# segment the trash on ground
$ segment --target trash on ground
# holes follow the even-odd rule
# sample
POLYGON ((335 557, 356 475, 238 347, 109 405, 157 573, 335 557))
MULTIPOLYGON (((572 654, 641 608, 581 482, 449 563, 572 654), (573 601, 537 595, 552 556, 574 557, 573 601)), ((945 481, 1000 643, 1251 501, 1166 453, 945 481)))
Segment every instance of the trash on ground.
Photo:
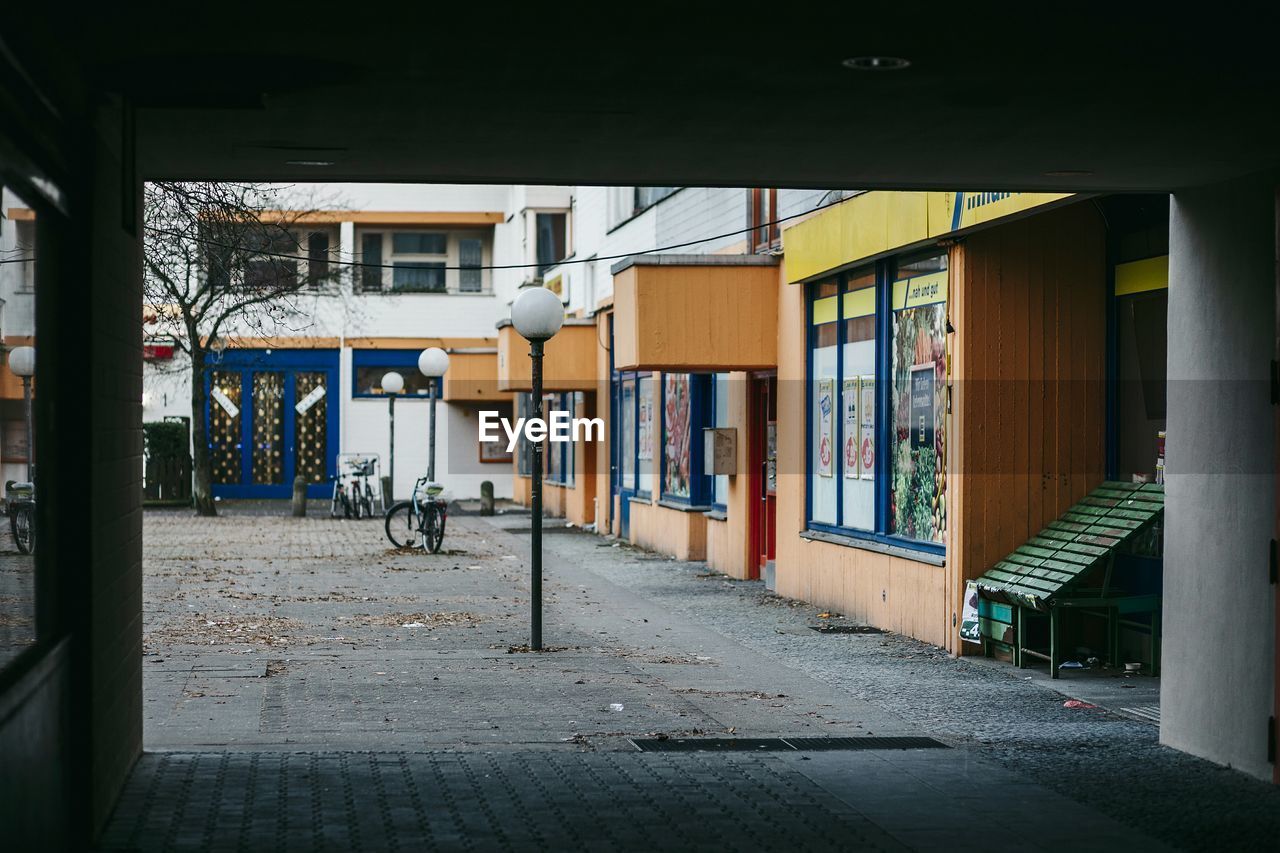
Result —
POLYGON ((1071 660, 1073 661, 1065 661, 1059 665, 1059 670, 1068 669, 1083 669, 1087 668, 1085 664, 1078 661, 1071 660))
POLYGON ((1063 703, 1063 708, 1076 709, 1097 709, 1096 705, 1075 699, 1070 699, 1063 703))
POLYGON ((620 712, 624 709, 624 705, 620 703, 611 703, 609 706, 609 711, 614 712, 620 712))
POLYGON ((418 628, 425 627, 425 623, 415 621, 413 622, 404 623, 401 627, 406 628, 418 628))

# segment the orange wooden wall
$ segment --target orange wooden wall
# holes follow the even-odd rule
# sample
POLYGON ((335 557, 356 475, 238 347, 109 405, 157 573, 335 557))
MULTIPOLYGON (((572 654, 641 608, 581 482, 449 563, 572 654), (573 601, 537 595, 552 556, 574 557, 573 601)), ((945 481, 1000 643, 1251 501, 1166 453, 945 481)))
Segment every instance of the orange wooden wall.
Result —
MULTIPOLYGON (((1104 224, 1094 205, 1084 202, 971 235, 952 251, 952 374, 956 378, 950 427, 948 577, 949 610, 959 614, 966 579, 976 578, 1102 481, 1104 472, 1106 257, 1104 224)), ((959 647, 953 630, 947 646, 959 647)))

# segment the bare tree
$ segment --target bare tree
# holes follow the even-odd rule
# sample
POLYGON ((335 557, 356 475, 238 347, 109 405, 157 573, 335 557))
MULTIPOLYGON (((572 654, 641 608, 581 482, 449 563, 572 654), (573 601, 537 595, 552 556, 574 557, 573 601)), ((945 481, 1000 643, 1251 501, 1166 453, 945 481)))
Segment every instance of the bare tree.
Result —
POLYGON ((170 343, 188 358, 190 368, 195 509, 199 515, 217 515, 212 493, 212 464, 204 413, 207 403, 204 376, 211 354, 245 336, 269 338, 286 333, 296 333, 310 325, 316 298, 341 292, 327 242, 321 247, 310 242, 324 213, 315 196, 296 189, 235 182, 155 182, 146 184, 144 202, 144 335, 170 343), (310 255, 305 276, 299 276, 299 263, 310 255))

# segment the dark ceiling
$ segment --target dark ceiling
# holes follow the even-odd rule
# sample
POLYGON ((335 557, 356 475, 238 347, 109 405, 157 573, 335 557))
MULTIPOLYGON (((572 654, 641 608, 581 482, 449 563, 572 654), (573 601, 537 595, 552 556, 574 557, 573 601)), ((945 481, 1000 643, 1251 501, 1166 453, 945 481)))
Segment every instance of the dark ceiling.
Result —
POLYGON ((984 22, 968 8, 941 12, 916 4, 873 15, 846 3, 839 14, 798 4, 716 7, 717 24, 697 24, 699 4, 590 7, 549 19, 542 6, 486 4, 464 9, 363 2, 329 14, 316 5, 262 4, 240 15, 225 4, 102 7, 68 27, 69 10, 29 5, 1 24, 5 45, 57 109, 70 109, 103 94, 126 94, 137 106, 141 167, 146 177, 209 178, 981 189, 1165 190, 1276 167, 1280 157, 1280 74, 1269 25, 1248 19, 1176 18, 1171 6, 1116 10, 1086 20, 1079 11, 1024 3, 1015 16, 984 22), (866 55, 902 56, 912 64, 899 71, 850 71, 841 60, 866 55))

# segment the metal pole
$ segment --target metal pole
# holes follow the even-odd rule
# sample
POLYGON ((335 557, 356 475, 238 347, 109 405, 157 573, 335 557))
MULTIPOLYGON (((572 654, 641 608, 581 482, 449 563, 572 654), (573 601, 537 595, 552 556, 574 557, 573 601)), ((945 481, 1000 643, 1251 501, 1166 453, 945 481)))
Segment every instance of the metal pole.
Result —
POLYGON ((25 375, 22 379, 23 387, 24 411, 27 450, 27 479, 31 482, 34 462, 34 452, 32 420, 31 377, 25 375))
POLYGON ((394 414, 396 395, 394 393, 389 396, 389 423, 390 427, 389 444, 389 464, 390 486, 391 494, 387 496, 390 502, 394 502, 394 464, 395 442, 395 414, 394 414))
MULTIPOLYGON (((536 652, 542 649, 542 486, 543 443, 531 441, 532 467, 531 508, 532 512, 531 543, 531 632, 530 648, 536 652)), ((543 416, 542 377, 543 341, 531 341, 531 359, 533 418, 541 420, 543 416)))
POLYGON ((429 382, 430 413, 429 418, 429 441, 428 482, 436 482, 435 454, 436 438, 436 377, 430 377, 429 382))

